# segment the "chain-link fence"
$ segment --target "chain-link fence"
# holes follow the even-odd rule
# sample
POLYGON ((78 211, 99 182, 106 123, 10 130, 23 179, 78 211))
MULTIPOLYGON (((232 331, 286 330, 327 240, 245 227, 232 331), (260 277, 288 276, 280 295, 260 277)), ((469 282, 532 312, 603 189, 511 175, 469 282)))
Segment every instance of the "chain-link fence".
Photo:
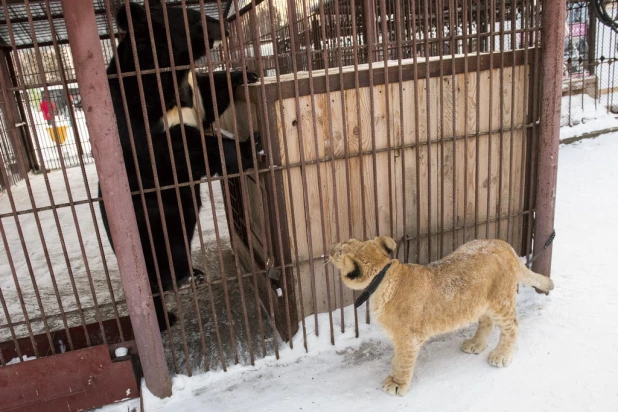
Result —
MULTIPOLYGON (((618 113, 618 95, 614 95, 618 86, 618 73, 616 69, 616 60, 618 53, 617 32, 598 18, 594 3, 588 1, 568 1, 567 6, 567 19, 565 25, 565 40, 561 121, 561 126, 578 126, 570 134, 596 130, 602 130, 618 126, 615 113, 618 113)), ((617 1, 598 1, 598 6, 603 8, 612 19, 618 17, 617 1)))

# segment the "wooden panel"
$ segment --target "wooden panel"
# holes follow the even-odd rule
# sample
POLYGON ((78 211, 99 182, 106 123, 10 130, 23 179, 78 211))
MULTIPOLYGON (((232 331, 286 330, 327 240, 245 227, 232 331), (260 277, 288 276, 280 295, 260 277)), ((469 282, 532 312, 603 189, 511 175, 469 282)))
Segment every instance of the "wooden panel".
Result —
MULTIPOLYGON (((534 49, 507 51, 499 53, 480 53, 477 59, 476 54, 470 54, 466 65, 466 58, 460 55, 456 56, 451 64, 451 56, 433 56, 426 62, 424 56, 416 59, 403 59, 401 63, 403 82, 413 81, 415 70, 419 79, 424 79, 427 74, 430 78, 447 77, 453 74, 463 74, 467 68, 468 72, 487 71, 491 67, 511 67, 514 61, 517 66, 524 64, 527 55, 527 62, 534 61, 534 49)), ((313 70, 310 78, 307 72, 299 72, 282 75, 278 78, 274 76, 264 78, 265 85, 264 92, 268 101, 278 101, 281 92, 282 99, 293 98, 298 91, 299 97, 309 96, 312 90, 317 95, 326 93, 327 78, 331 92, 355 89, 356 75, 354 66, 345 66, 341 70, 337 67, 330 67, 328 78, 323 70, 313 70), (295 76, 299 80, 296 87, 294 80, 295 76), (281 84, 276 84, 279 78, 281 84)), ((380 61, 372 63, 373 71, 373 86, 384 85, 386 80, 384 63, 380 61)), ((358 69, 358 79, 360 88, 367 88, 370 84, 368 64, 359 64, 358 69)), ((388 62, 388 82, 393 83, 398 82, 399 62, 393 60, 388 62)), ((254 102, 260 100, 262 91, 256 86, 250 86, 250 100, 254 102)), ((239 88, 236 92, 236 100, 245 100, 244 90, 239 88)))
POLYGON ((121 400, 139 397, 132 361, 122 361, 112 363, 107 345, 101 345, 90 348, 77 350, 7 366, 0 367, 0 411, 76 411, 104 406, 121 400))
POLYGON ((341 303, 336 275, 322 267, 323 256, 330 243, 352 237, 362 239, 387 234, 398 240, 405 235, 418 239, 420 254, 416 256, 417 242, 413 239, 410 260, 426 263, 450 252, 466 240, 490 236, 508 240, 516 247, 520 244, 522 159, 525 155, 523 97, 525 66, 518 66, 513 74, 512 68, 505 69, 501 80, 499 70, 473 73, 403 82, 401 92, 397 83, 366 88, 299 98, 297 107, 295 98, 275 103, 283 107, 283 118, 277 110, 282 166, 287 213, 295 216, 288 220, 288 233, 296 231, 298 260, 301 273, 301 285, 305 315, 315 311, 322 312, 352 301, 352 293, 344 292, 345 298, 341 303), (387 86, 389 110, 386 109, 387 86), (479 111, 477 131, 477 106, 479 111))
MULTIPOLYGON (((322 261, 331 243, 352 238, 364 239, 379 235, 389 235, 398 240, 405 236, 409 237, 409 261, 425 263, 437 259, 472 238, 497 237, 507 240, 517 248, 521 242, 523 203, 521 187, 528 177, 523 175, 527 153, 523 87, 530 68, 521 66, 526 51, 518 51, 470 59, 465 73, 464 58, 456 57, 453 65, 436 61, 414 65, 404 61, 402 84, 397 83, 397 67, 388 67, 389 82, 385 84, 385 70, 376 66, 373 90, 368 89, 368 70, 359 69, 360 89, 354 89, 354 72, 344 67, 343 82, 334 70, 329 77, 332 93, 325 94, 325 77, 317 71, 313 73, 314 97, 309 94, 309 78, 298 72, 299 99, 295 99, 295 84, 292 77, 282 77, 280 86, 266 80, 267 107, 260 108, 262 117, 256 116, 256 108, 262 105, 257 84, 250 86, 251 108, 255 127, 266 136, 264 120, 269 120, 274 166, 284 166, 277 172, 277 182, 274 187, 249 188, 248 198, 252 228, 257 229, 257 199, 264 199, 271 222, 266 225, 271 257, 285 256, 283 264, 293 263, 299 271, 294 280, 298 311, 306 316, 352 303, 352 292, 341 288, 337 273, 322 261), (284 249, 280 251, 273 216, 275 196, 279 202, 284 249), (277 100, 279 87, 284 100, 277 100), (414 81, 414 67, 419 77, 414 81), (506 68, 500 74, 500 63, 506 68)), ((248 134, 246 110, 240 103, 237 107, 238 135, 248 134)), ((222 116, 222 127, 234 131, 230 111, 222 116)))
MULTIPOLYGON (((105 339, 102 337, 100 324, 96 323, 87 324, 85 330, 83 326, 76 326, 68 329, 70 334, 74 349, 81 349, 89 347, 89 345, 99 345, 105 342, 109 345, 124 344, 134 339, 132 326, 129 316, 119 318, 119 322, 114 319, 110 319, 102 322, 103 330, 105 334, 105 339), (118 323, 122 329, 123 341, 120 336, 120 331, 118 327, 118 323)), ((19 356, 13 340, 3 342, 0 342, 0 351, 3 357, 7 362, 19 356)), ((34 335, 33 339, 40 354, 53 354, 47 334, 43 333, 42 334, 34 335)), ((61 352, 60 341, 69 347, 66 329, 51 331, 52 342, 56 354, 61 352)), ((17 344, 22 355, 35 356, 35 352, 30 337, 17 339, 17 344)))

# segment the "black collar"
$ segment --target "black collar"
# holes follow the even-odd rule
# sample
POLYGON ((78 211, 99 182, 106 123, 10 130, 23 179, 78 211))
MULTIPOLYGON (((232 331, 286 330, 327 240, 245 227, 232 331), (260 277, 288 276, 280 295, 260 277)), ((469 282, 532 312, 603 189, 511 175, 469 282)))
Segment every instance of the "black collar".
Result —
POLYGON ((364 302, 368 300, 370 296, 375 292, 384 278, 386 274, 392 263, 392 261, 385 266, 371 282, 355 302, 355 308, 360 307, 364 302))

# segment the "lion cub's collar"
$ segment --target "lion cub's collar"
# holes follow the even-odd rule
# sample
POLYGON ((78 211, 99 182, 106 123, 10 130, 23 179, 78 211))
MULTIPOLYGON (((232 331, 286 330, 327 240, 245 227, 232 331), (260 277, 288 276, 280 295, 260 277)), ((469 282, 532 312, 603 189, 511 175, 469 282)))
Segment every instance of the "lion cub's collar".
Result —
POLYGON ((388 270, 392 264, 392 262, 390 262, 378 273, 359 297, 355 302, 355 308, 359 307, 368 300, 368 299, 377 289, 384 278, 388 270))

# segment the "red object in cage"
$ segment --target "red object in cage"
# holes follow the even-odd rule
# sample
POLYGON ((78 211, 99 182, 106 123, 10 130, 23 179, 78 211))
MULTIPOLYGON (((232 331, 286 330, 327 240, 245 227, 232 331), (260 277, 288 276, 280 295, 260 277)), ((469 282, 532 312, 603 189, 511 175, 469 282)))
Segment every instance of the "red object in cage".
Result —
POLYGON ((44 118, 46 121, 50 121, 52 119, 53 115, 55 112, 55 105, 53 101, 48 103, 48 101, 47 100, 43 100, 40 105, 40 108, 44 118))

